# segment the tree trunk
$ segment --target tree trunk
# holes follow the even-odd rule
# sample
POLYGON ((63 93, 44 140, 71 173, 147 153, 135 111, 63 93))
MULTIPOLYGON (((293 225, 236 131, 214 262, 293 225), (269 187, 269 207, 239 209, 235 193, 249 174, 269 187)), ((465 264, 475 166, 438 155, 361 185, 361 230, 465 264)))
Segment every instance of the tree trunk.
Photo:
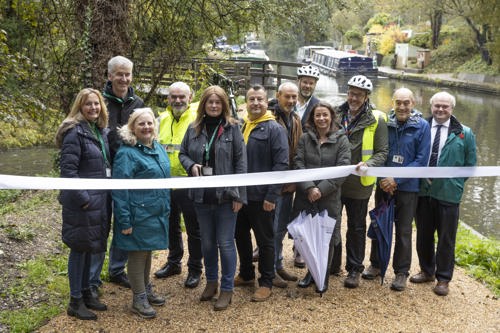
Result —
POLYGON ((476 44, 480 51, 481 55, 483 61, 490 65, 492 64, 492 60, 488 49, 486 45, 487 41, 487 37, 489 29, 489 25, 486 24, 482 25, 482 30, 477 28, 471 18, 465 17, 466 22, 473 31, 476 38, 476 44))
POLYGON ((432 49, 437 49, 439 45, 439 40, 440 32, 442 24, 442 18, 443 14, 442 10, 438 9, 431 12, 430 16, 432 35, 431 45, 432 49))

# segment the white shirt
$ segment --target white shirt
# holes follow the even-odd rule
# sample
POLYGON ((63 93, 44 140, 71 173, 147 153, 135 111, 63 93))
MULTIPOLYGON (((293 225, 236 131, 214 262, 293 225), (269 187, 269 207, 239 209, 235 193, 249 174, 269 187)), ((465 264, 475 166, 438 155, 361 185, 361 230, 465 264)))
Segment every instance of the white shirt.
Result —
POLYGON ((440 131, 440 139, 438 152, 438 156, 437 160, 439 161, 439 156, 440 158, 441 151, 445 144, 448 136, 448 131, 450 124, 450 119, 449 119, 445 122, 441 124, 437 123, 434 119, 432 119, 431 130, 431 149, 432 151, 432 147, 436 133, 438 125, 442 125, 440 131))

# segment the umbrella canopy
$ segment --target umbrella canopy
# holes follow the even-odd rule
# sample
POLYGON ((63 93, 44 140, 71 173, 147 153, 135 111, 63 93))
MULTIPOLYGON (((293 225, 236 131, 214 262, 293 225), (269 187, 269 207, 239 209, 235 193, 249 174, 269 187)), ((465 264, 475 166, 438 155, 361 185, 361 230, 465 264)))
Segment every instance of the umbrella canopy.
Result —
POLYGON ((296 248, 300 253, 304 260, 314 280, 318 290, 323 290, 325 285, 325 281, 327 274, 329 245, 335 226, 336 220, 328 216, 327 210, 315 214, 308 213, 304 211, 299 214, 288 226, 288 230, 294 239, 294 244, 296 248))
POLYGON ((390 258, 391 252, 394 217, 394 199, 391 197, 386 200, 382 200, 376 207, 369 212, 371 222, 367 233, 368 237, 377 242, 377 249, 381 275, 381 285, 383 282, 390 258))

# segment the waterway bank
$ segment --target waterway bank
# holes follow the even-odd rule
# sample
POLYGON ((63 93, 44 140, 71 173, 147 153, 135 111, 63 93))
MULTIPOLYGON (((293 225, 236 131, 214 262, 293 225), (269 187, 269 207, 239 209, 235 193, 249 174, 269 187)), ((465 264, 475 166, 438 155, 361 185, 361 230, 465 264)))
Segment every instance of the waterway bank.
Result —
POLYGON ((379 76, 385 76, 394 79, 434 85, 440 87, 449 87, 465 89, 472 91, 500 96, 500 78, 496 77, 486 77, 485 75, 473 74, 457 74, 451 73, 430 74, 422 73, 413 73, 400 69, 393 69, 389 67, 382 66, 378 68, 379 70, 379 76))

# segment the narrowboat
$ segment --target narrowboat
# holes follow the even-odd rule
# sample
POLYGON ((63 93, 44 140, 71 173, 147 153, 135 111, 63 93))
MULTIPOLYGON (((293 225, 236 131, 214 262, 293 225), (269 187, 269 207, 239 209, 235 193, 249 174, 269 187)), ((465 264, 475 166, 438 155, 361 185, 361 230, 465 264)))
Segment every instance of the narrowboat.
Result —
POLYGON ((299 63, 305 64, 309 64, 311 63, 314 52, 321 50, 329 50, 329 49, 333 50, 334 48, 330 46, 310 45, 308 46, 303 46, 298 49, 296 60, 299 63))
POLYGON ((360 55, 353 53, 335 50, 320 50, 313 53, 312 65, 317 66, 322 74, 335 77, 342 76, 349 76, 361 74, 370 77, 376 77, 378 73, 376 59, 366 56, 360 55))

